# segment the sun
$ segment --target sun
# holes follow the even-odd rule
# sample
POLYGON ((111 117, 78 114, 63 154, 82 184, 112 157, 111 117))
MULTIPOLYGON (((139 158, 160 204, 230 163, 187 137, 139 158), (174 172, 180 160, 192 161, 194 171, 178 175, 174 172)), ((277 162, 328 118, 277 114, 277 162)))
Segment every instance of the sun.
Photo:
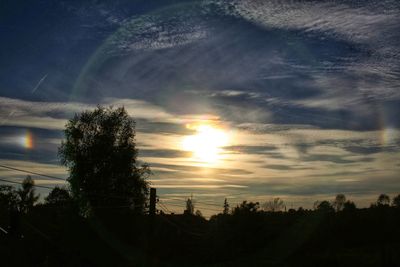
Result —
POLYGON ((201 162, 208 163, 216 163, 221 157, 222 148, 228 144, 229 138, 228 134, 224 130, 216 128, 210 125, 199 125, 195 126, 186 127, 196 130, 196 134, 184 137, 182 142, 182 146, 183 150, 187 151, 191 151, 194 159, 201 162))

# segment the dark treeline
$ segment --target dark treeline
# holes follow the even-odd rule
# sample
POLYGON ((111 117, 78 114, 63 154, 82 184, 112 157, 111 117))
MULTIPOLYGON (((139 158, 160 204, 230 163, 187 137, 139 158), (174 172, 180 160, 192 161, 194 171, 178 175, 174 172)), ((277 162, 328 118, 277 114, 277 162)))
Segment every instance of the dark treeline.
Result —
MULTIPOLYGON (((355 204, 340 193, 333 201, 318 201, 310 211, 302 208, 287 210, 283 200, 276 198, 265 203, 245 201, 231 209, 227 199, 221 205, 221 212, 207 220, 197 211, 191 198, 186 201, 186 208, 183 214, 149 214, 149 186, 147 178, 151 173, 149 166, 138 162, 135 138, 135 122, 129 117, 124 108, 99 108, 76 115, 66 124, 65 137, 59 151, 61 162, 69 169, 68 188, 53 188, 42 203, 38 203, 39 197, 36 193, 34 180, 28 176, 18 188, 8 185, 0 185, 0 252, 1 266, 210 266, 400 266, 400 195, 391 200, 383 193, 369 208, 357 209, 355 204)), ((7 180, 11 183, 20 183, 13 180, 7 180)))
POLYGON ((139 214, 128 207, 117 208, 104 206, 95 208, 89 217, 82 216, 80 209, 67 190, 60 188, 53 189, 44 202, 34 205, 37 199, 33 187, 28 186, 33 181, 27 178, 20 190, 16 190, 8 186, 1 186, 0 195, 1 203, 0 226, 9 233, 0 233, 0 255, 4 266, 400 266, 400 195, 390 201, 388 196, 382 195, 368 208, 357 209, 353 203, 345 200, 345 195, 338 195, 334 201, 326 201, 316 202, 314 209, 290 209, 285 211, 283 201, 276 199, 263 204, 245 201, 230 209, 227 201, 221 204, 221 212, 207 220, 194 211, 194 206, 186 208, 184 214, 165 214, 161 212, 154 216, 139 214))

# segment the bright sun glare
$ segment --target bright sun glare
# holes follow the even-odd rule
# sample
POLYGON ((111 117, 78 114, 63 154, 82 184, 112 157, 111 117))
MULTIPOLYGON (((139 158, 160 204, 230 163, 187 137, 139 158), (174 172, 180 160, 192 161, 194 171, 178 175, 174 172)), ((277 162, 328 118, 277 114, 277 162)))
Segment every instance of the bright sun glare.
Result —
POLYGON ((227 133, 221 129, 215 128, 209 125, 199 125, 194 127, 193 126, 187 127, 190 128, 195 129, 197 133, 191 136, 187 136, 183 139, 182 146, 184 150, 192 152, 195 159, 202 162, 209 163, 214 163, 221 157, 222 147, 227 146, 229 138, 227 133))

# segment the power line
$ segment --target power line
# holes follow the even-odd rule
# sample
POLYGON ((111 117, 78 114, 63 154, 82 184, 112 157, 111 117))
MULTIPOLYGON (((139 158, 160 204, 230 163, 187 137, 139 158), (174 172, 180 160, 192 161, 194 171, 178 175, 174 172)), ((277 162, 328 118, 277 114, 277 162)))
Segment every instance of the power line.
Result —
POLYGON ((170 213, 170 214, 175 213, 177 212, 175 210, 171 210, 166 206, 169 205, 165 203, 160 200, 159 199, 159 204, 163 206, 161 207, 165 207, 163 208, 167 210, 166 211, 170 213))
POLYGON ((202 236, 202 234, 201 233, 197 233, 186 229, 187 228, 187 225, 185 225, 186 227, 184 227, 181 225, 169 219, 168 217, 161 215, 162 216, 158 216, 163 219, 167 222, 175 227, 179 231, 187 232, 185 233, 196 236, 202 236))
POLYGON ((4 228, 0 227, 0 231, 1 231, 6 234, 8 234, 8 230, 7 232, 4 228))
MULTIPOLYGON (((6 182, 9 183, 17 184, 21 185, 23 184, 22 182, 18 182, 5 179, 1 178, 0 177, 0 181, 6 182)), ((41 185, 36 185, 34 184, 33 186, 41 188, 50 189, 50 190, 54 189, 54 187, 50 187, 41 185)))
MULTIPOLYGON (((65 182, 66 182, 66 179, 49 175, 44 174, 31 171, 13 167, 8 166, 0 164, 0 167, 3 168, 7 169, 26 173, 40 176, 55 180, 61 180, 65 182)), ((221 204, 211 201, 201 201, 195 200, 194 199, 195 203, 202 204, 208 206, 220 207, 221 204)), ((17 184, 22 184, 21 182, 17 182, 4 179, 0 179, 0 181, 17 184)), ((40 188, 52 189, 55 187, 51 187, 40 185, 33 185, 40 188)), ((174 197, 170 199, 173 200, 186 200, 186 198, 184 197, 174 197)), ((117 198, 125 198, 120 196, 107 195, 102 195, 106 197, 117 198)), ((218 209, 207 208, 203 208, 201 209, 215 211, 221 211, 218 209)), ((183 206, 171 204, 166 204, 172 206, 185 207, 183 206)), ((239 193, 237 194, 229 194, 232 195, 241 195, 244 193, 239 193)), ((168 209, 164 203, 164 207, 168 210, 168 209)), ((92 195, 96 195, 101 196, 98 194, 90 194, 92 195)))
MULTIPOLYGON (((161 202, 160 205, 161 205, 168 211, 166 212, 172 213, 167 207, 167 205, 172 206, 183 208, 185 208, 185 206, 184 205, 172 204, 165 204, 161 202)), ((106 206, 94 207, 97 208, 123 208, 132 207, 130 206, 125 205, 123 206, 106 206)), ((22 185, 24 183, 20 182, 13 181, 6 179, 0 178, 0 182, 1 181, 9 183, 22 185)), ((36 184, 32 185, 39 188, 43 188, 47 189, 52 190, 55 188, 53 187, 46 186, 40 185, 34 185, 36 184)), ((211 211, 220 211, 220 210, 209 208, 200 207, 202 208, 200 209, 211 211)), ((117 197, 115 196, 111 196, 112 197, 117 197)), ((111 197, 109 196, 107 196, 107 197, 111 197)))
MULTIPOLYGON (((194 204, 201 204, 205 206, 209 206, 213 207, 222 208, 223 205, 224 204, 211 201, 207 202, 208 201, 200 201, 196 199, 193 199, 194 204)), ((184 201, 187 199, 182 197, 183 198, 170 198, 171 201, 178 201, 182 200, 184 201)), ((217 209, 211 209, 209 210, 220 211, 220 209, 216 210, 217 209)))
MULTIPOLYGON (((0 164, 0 168, 4 168, 17 171, 26 173, 40 176, 55 180, 61 180, 65 182, 67 182, 67 180, 62 178, 57 177, 39 173, 34 172, 17 168, 4 165, 0 164)), ((101 196, 115 198, 125 199, 125 197, 112 195, 108 195, 92 194, 88 194, 91 195, 101 196)), ((6 180, 2 180, 0 179, 2 181, 17 184, 23 184, 20 182, 18 182, 6 180)), ((52 189, 55 187, 51 187, 36 185, 33 186, 50 189, 52 189)), ((140 199, 138 198, 132 198, 135 199, 140 199)))
MULTIPOLYGON (((220 203, 215 201, 202 201, 204 200, 199 201, 199 200, 195 198, 192 200, 196 203, 200 203, 213 205, 218 206, 222 206, 222 204, 223 202, 220 203)), ((172 197, 168 199, 172 200, 181 201, 181 200, 186 201, 187 199, 188 198, 180 197, 172 197)))
POLYGON ((167 212, 172 213, 166 205, 160 200, 159 199, 159 204, 164 211, 164 208, 167 212))
MULTIPOLYGON (((90 194, 89 192, 88 196, 98 196, 110 198, 119 199, 126 199, 126 197, 113 195, 99 194, 90 194)), ((6 179, 0 178, 0 182, 1 181, 9 183, 22 185, 24 183, 22 182, 13 181, 6 179)), ((43 188, 47 189, 52 190, 56 187, 45 186, 43 185, 38 185, 34 184, 32 185, 39 188, 43 188)), ((129 199, 136 200, 141 198, 131 198, 129 199)))
MULTIPOLYGON (((206 201, 204 200, 198 201, 195 197, 194 201, 198 203, 204 203, 214 204, 218 206, 222 206, 223 201, 221 202, 212 201, 206 200, 206 201)), ((184 196, 168 195, 164 197, 171 199, 172 200, 181 200, 186 201, 187 199, 188 198, 184 196)), ((231 196, 236 196, 248 194, 243 192, 241 193, 227 193, 227 194, 224 198, 228 199, 233 197, 231 196)))
POLYGON ((30 223, 29 222, 25 220, 24 223, 27 225, 41 236, 48 240, 49 241, 53 244, 54 244, 54 243, 51 238, 51 237, 46 234, 35 226, 30 223))
POLYGON ((59 180, 66 181, 66 179, 61 178, 44 174, 34 172, 27 170, 25 170, 17 168, 4 165, 0 164, 0 167, 3 168, 17 171, 26 173, 40 176, 48 178, 53 179, 59 180))
POLYGON ((165 206, 161 205, 159 205, 161 209, 162 212, 167 213, 172 213, 166 209, 165 206))
MULTIPOLYGON (((217 211, 217 212, 220 211, 218 212, 222 211, 220 209, 216 209, 208 208, 201 207, 202 210, 217 211)), ((185 208, 185 207, 184 205, 172 204, 166 204, 166 205, 178 207, 185 208)))

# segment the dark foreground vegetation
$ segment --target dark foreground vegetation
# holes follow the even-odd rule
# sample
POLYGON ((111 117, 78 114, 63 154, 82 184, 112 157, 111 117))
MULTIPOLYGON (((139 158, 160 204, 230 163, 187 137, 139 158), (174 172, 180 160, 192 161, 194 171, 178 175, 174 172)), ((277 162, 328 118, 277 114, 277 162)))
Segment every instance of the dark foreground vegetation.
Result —
MULTIPOLYGON (((43 203, 38 204, 39 197, 35 192, 35 183, 31 177, 27 177, 18 189, 9 185, 0 185, 0 266, 195 266, 400 266, 400 195, 391 200, 383 193, 369 209, 358 209, 340 193, 332 203, 328 201, 316 202, 312 210, 299 209, 286 211, 283 201, 277 198, 263 204, 246 201, 230 210, 227 200, 221 207, 221 213, 207 220, 201 216, 201 212, 195 212, 192 199, 187 200, 185 213, 181 215, 155 213, 155 196, 150 189, 146 178, 151 172, 146 164, 138 165, 134 123, 123 108, 114 109, 98 107, 94 112, 88 111, 74 117, 66 125, 65 138, 60 148, 60 160, 69 170, 68 189, 54 187, 43 203)), ((9 183, 20 183, 9 179, 9 183)))
POLYGON ((400 207, 385 205, 374 205, 366 209, 345 209, 340 211, 320 209, 312 210, 290 210, 286 212, 259 211, 256 203, 243 203, 227 214, 214 215, 210 220, 192 214, 172 215, 159 214, 154 216, 136 214, 128 209, 110 209, 104 208, 95 210, 89 218, 82 217, 74 203, 62 201, 37 205, 33 207, 26 213, 5 212, 4 206, 1 211, 0 226, 8 225, 8 234, 0 233, 0 256, 2 260, 2 266, 400 266, 400 207))

